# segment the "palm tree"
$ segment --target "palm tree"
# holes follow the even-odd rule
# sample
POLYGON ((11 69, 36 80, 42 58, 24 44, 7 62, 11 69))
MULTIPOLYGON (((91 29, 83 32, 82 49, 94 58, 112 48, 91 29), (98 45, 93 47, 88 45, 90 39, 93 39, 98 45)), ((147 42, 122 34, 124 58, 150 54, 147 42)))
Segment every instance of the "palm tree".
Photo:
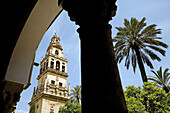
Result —
POLYGON ((74 87, 73 88, 71 91, 71 96, 70 101, 74 103, 80 103, 81 95, 81 86, 77 85, 74 87))
POLYGON ((165 72, 162 72, 162 68, 161 66, 159 70, 155 72, 156 71, 151 70, 151 72, 155 74, 155 76, 151 76, 147 79, 150 80, 151 80, 158 83, 158 87, 162 87, 162 89, 166 91, 168 93, 170 90, 170 73, 168 73, 169 69, 167 68, 163 71, 165 72))
POLYGON ((131 18, 130 22, 126 19, 124 19, 124 26, 126 27, 116 27, 116 28, 118 31, 117 36, 113 38, 113 42, 116 42, 114 47, 117 60, 120 63, 125 57, 125 65, 129 70, 130 61, 132 64, 132 66, 135 73, 136 65, 137 62, 141 73, 141 74, 143 82, 147 82, 146 71, 145 73, 144 63, 146 63, 152 70, 153 68, 153 66, 151 62, 150 58, 153 60, 161 61, 160 57, 154 52, 158 52, 164 56, 165 56, 165 50, 161 49, 163 48, 167 48, 168 46, 168 45, 158 40, 163 38, 156 36, 159 34, 161 34, 161 29, 156 29, 156 26, 158 25, 153 24, 146 27, 145 28, 146 24, 144 21, 147 19, 145 18, 143 18, 139 23, 138 20, 135 18, 131 18))

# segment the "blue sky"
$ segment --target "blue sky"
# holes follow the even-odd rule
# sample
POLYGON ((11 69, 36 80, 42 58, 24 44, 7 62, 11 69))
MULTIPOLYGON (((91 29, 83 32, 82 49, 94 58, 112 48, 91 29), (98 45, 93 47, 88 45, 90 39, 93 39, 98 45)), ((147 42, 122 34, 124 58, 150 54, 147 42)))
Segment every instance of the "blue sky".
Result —
MULTIPOLYGON (((157 28, 161 28, 163 33, 159 36, 163 37, 162 41, 169 45, 170 43, 170 12, 169 14, 170 8, 170 1, 168 0, 118 0, 116 4, 117 4, 118 8, 116 16, 109 22, 112 26, 112 37, 116 36, 117 31, 115 27, 123 26, 124 17, 125 19, 126 17, 129 21, 131 17, 134 17, 140 20, 144 17, 146 17, 147 26, 148 25, 153 24, 157 24, 157 28)), ((74 22, 71 22, 67 14, 67 12, 63 11, 44 35, 44 36, 38 48, 36 53, 35 62, 40 62, 43 56, 44 58, 46 51, 46 50, 50 42, 52 36, 54 35, 55 31, 57 32, 57 36, 59 36, 61 41, 60 40, 65 56, 67 53, 68 63, 68 72, 69 76, 67 82, 71 84, 71 88, 76 85, 80 84, 81 74, 80 63, 80 41, 79 36, 76 30, 77 30, 78 26, 76 26, 74 22)), ((37 86, 37 82, 36 77, 38 76, 39 72, 39 67, 34 67, 33 70, 32 74, 31 85, 28 89, 23 91, 21 95, 21 98, 17 105, 16 113, 28 113, 29 111, 29 107, 28 102, 30 102, 32 96, 33 90, 34 87, 37 86)), ((122 63, 118 65, 122 83, 124 90, 126 86, 131 85, 140 86, 142 85, 142 81, 138 67, 137 68, 136 72, 134 75, 132 68, 128 70, 124 66, 124 61, 122 61, 122 63)), ((170 64, 170 48, 166 49, 166 57, 164 57, 159 54, 159 55, 162 60, 161 62, 155 61, 152 62, 154 66, 154 70, 158 70, 160 66, 162 66, 164 70, 166 68, 170 68, 169 64, 170 64)), ((153 75, 150 71, 149 67, 145 66, 146 71, 147 75, 153 75)))

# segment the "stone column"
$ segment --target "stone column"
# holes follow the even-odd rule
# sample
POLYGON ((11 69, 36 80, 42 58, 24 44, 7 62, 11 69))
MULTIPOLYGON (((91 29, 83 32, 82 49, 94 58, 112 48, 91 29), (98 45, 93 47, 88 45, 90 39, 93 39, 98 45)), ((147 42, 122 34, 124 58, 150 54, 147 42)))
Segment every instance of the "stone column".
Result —
POLYGON ((17 103, 20 99, 20 93, 21 93, 23 89, 23 85, 21 84, 9 81, 5 81, 1 84, 4 86, 1 86, 3 90, 2 91, 0 94, 0 113, 14 113, 16 108, 17 103))
POLYGON ((81 43, 81 68, 82 100, 82 113, 115 113, 113 112, 122 113, 127 113, 127 110, 124 97, 116 61, 114 53, 112 40, 111 35, 111 27, 108 23, 115 14, 117 8, 115 4, 115 0, 64 0, 62 3, 63 9, 67 10, 71 20, 76 22, 80 27, 77 31, 78 31, 80 37, 81 43))

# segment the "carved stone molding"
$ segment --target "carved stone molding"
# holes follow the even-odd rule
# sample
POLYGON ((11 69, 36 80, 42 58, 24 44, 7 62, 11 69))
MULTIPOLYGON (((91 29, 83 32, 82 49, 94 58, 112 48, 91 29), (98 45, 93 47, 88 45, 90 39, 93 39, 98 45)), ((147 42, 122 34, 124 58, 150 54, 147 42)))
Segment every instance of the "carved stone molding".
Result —
POLYGON ((21 93, 23 89, 23 85, 16 83, 8 81, 4 81, 3 84, 4 82, 4 87, 2 93, 0 95, 0 105, 2 113, 14 113, 16 108, 17 103, 20 99, 20 93, 21 93))
POLYGON ((100 21, 108 23, 111 19, 116 14, 117 6, 115 4, 116 0, 82 0, 63 0, 61 3, 62 6, 64 10, 68 11, 68 15, 69 15, 71 20, 77 22, 75 23, 81 26, 83 23, 84 25, 84 21, 88 21, 90 23, 94 23, 96 21, 100 20, 100 21))

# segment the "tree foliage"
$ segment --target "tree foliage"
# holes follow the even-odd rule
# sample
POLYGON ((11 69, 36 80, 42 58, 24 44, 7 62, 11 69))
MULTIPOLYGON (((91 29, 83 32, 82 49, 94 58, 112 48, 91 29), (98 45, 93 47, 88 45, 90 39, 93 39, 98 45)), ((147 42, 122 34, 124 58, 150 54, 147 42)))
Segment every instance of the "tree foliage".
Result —
POLYGON ((81 97, 81 86, 77 85, 74 87, 73 88, 71 91, 71 96, 70 101, 74 103, 80 103, 81 97))
POLYGON ((30 109, 29 113, 35 113, 35 103, 33 102, 30 109))
POLYGON ((167 93, 162 89, 158 87, 157 89, 156 85, 157 87, 157 83, 145 82, 141 89, 141 87, 139 87, 137 88, 133 86, 130 86, 126 87, 126 91, 124 92, 125 96, 125 98, 127 105, 129 113, 169 113, 170 111, 170 94, 167 93), (146 106, 145 104, 146 102, 146 106))
POLYGON ((59 108, 59 113, 81 113, 81 105, 78 103, 65 102, 67 103, 63 106, 59 108))
POLYGON ((167 67, 164 71, 163 73, 162 68, 161 66, 160 69, 157 71, 156 72, 152 70, 150 71, 156 76, 149 76, 149 78, 148 79, 158 83, 158 87, 160 87, 168 93, 170 90, 170 73, 168 73, 169 69, 167 67))

